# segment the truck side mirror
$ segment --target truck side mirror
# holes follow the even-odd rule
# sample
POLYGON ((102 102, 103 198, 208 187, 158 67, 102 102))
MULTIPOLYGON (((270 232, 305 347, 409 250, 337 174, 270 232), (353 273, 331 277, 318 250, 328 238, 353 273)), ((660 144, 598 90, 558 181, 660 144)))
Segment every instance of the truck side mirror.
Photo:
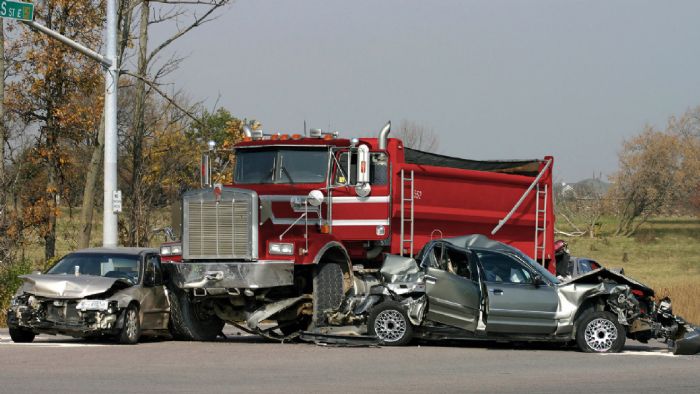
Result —
POLYGON ((357 175, 356 180, 357 184, 369 183, 370 178, 369 175, 369 169, 370 159, 369 148, 365 145, 360 145, 357 150, 357 175))
POLYGON ((357 148, 356 185, 355 190, 358 196, 365 197, 369 195, 371 191, 369 170, 370 166, 370 155, 368 145, 361 145, 357 148))

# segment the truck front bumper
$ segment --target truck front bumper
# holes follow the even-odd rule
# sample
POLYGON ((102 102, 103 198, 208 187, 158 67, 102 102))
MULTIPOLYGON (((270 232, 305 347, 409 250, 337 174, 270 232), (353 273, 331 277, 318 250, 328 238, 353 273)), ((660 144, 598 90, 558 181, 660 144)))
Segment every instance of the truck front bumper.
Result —
POLYGON ((186 262, 165 264, 170 274, 170 279, 177 287, 185 289, 247 289, 266 288, 292 285, 294 278, 294 261, 266 260, 261 260, 254 262, 217 262, 195 263, 186 262))

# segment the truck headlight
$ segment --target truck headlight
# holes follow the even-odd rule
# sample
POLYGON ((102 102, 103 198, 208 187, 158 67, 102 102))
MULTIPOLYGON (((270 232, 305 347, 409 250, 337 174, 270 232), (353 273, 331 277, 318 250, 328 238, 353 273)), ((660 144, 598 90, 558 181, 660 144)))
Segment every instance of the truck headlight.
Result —
POLYGON ((294 243, 270 243, 268 251, 272 255, 294 255, 294 243))
POLYGON ((103 311, 109 308, 109 300, 80 300, 76 306, 76 309, 83 311, 90 310, 94 310, 103 311))
POLYGON ((172 250, 171 246, 161 246, 160 248, 160 252, 161 256, 167 256, 171 255, 172 251, 172 250))
POLYGON ((160 247, 160 252, 161 256, 180 255, 182 252, 182 248, 180 244, 173 244, 171 245, 164 245, 160 247))

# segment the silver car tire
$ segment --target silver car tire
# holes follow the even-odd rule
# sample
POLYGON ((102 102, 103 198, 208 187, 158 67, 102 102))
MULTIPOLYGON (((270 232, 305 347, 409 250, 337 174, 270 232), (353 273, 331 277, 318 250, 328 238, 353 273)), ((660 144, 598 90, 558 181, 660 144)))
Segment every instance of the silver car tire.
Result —
POLYGON ((626 333, 625 329, 618 321, 617 317, 613 313, 606 311, 595 311, 588 313, 581 317, 577 323, 576 341, 578 346, 582 351, 592 353, 617 353, 621 351, 624 346, 626 338, 626 333))
POLYGON ((138 308, 134 304, 130 304, 124 312, 124 317, 122 329, 118 337, 119 343, 124 344, 135 344, 139 341, 141 333, 141 328, 138 308))
POLYGON ((400 303, 393 301, 386 301, 379 304, 372 309, 368 318, 368 328, 369 334, 378 338, 381 344, 389 346, 399 346, 408 344, 413 339, 413 327, 403 307, 400 303))

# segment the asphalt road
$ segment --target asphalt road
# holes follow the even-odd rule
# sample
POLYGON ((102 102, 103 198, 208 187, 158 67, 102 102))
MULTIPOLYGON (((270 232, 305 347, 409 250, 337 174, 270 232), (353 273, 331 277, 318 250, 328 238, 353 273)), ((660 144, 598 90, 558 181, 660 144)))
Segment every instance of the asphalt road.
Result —
POLYGON ((66 337, 40 336, 31 344, 13 344, 5 330, 0 330, 0 393, 116 393, 185 393, 204 392, 289 393, 332 392, 435 393, 450 392, 547 393, 658 392, 663 393, 700 392, 700 356, 675 356, 665 351, 665 345, 657 343, 644 344, 629 342, 623 353, 602 355, 581 353, 575 350, 543 345, 513 345, 490 343, 424 344, 398 348, 354 348, 321 346, 303 343, 279 344, 227 330, 228 339, 209 343, 152 341, 132 346, 78 340, 66 337))

